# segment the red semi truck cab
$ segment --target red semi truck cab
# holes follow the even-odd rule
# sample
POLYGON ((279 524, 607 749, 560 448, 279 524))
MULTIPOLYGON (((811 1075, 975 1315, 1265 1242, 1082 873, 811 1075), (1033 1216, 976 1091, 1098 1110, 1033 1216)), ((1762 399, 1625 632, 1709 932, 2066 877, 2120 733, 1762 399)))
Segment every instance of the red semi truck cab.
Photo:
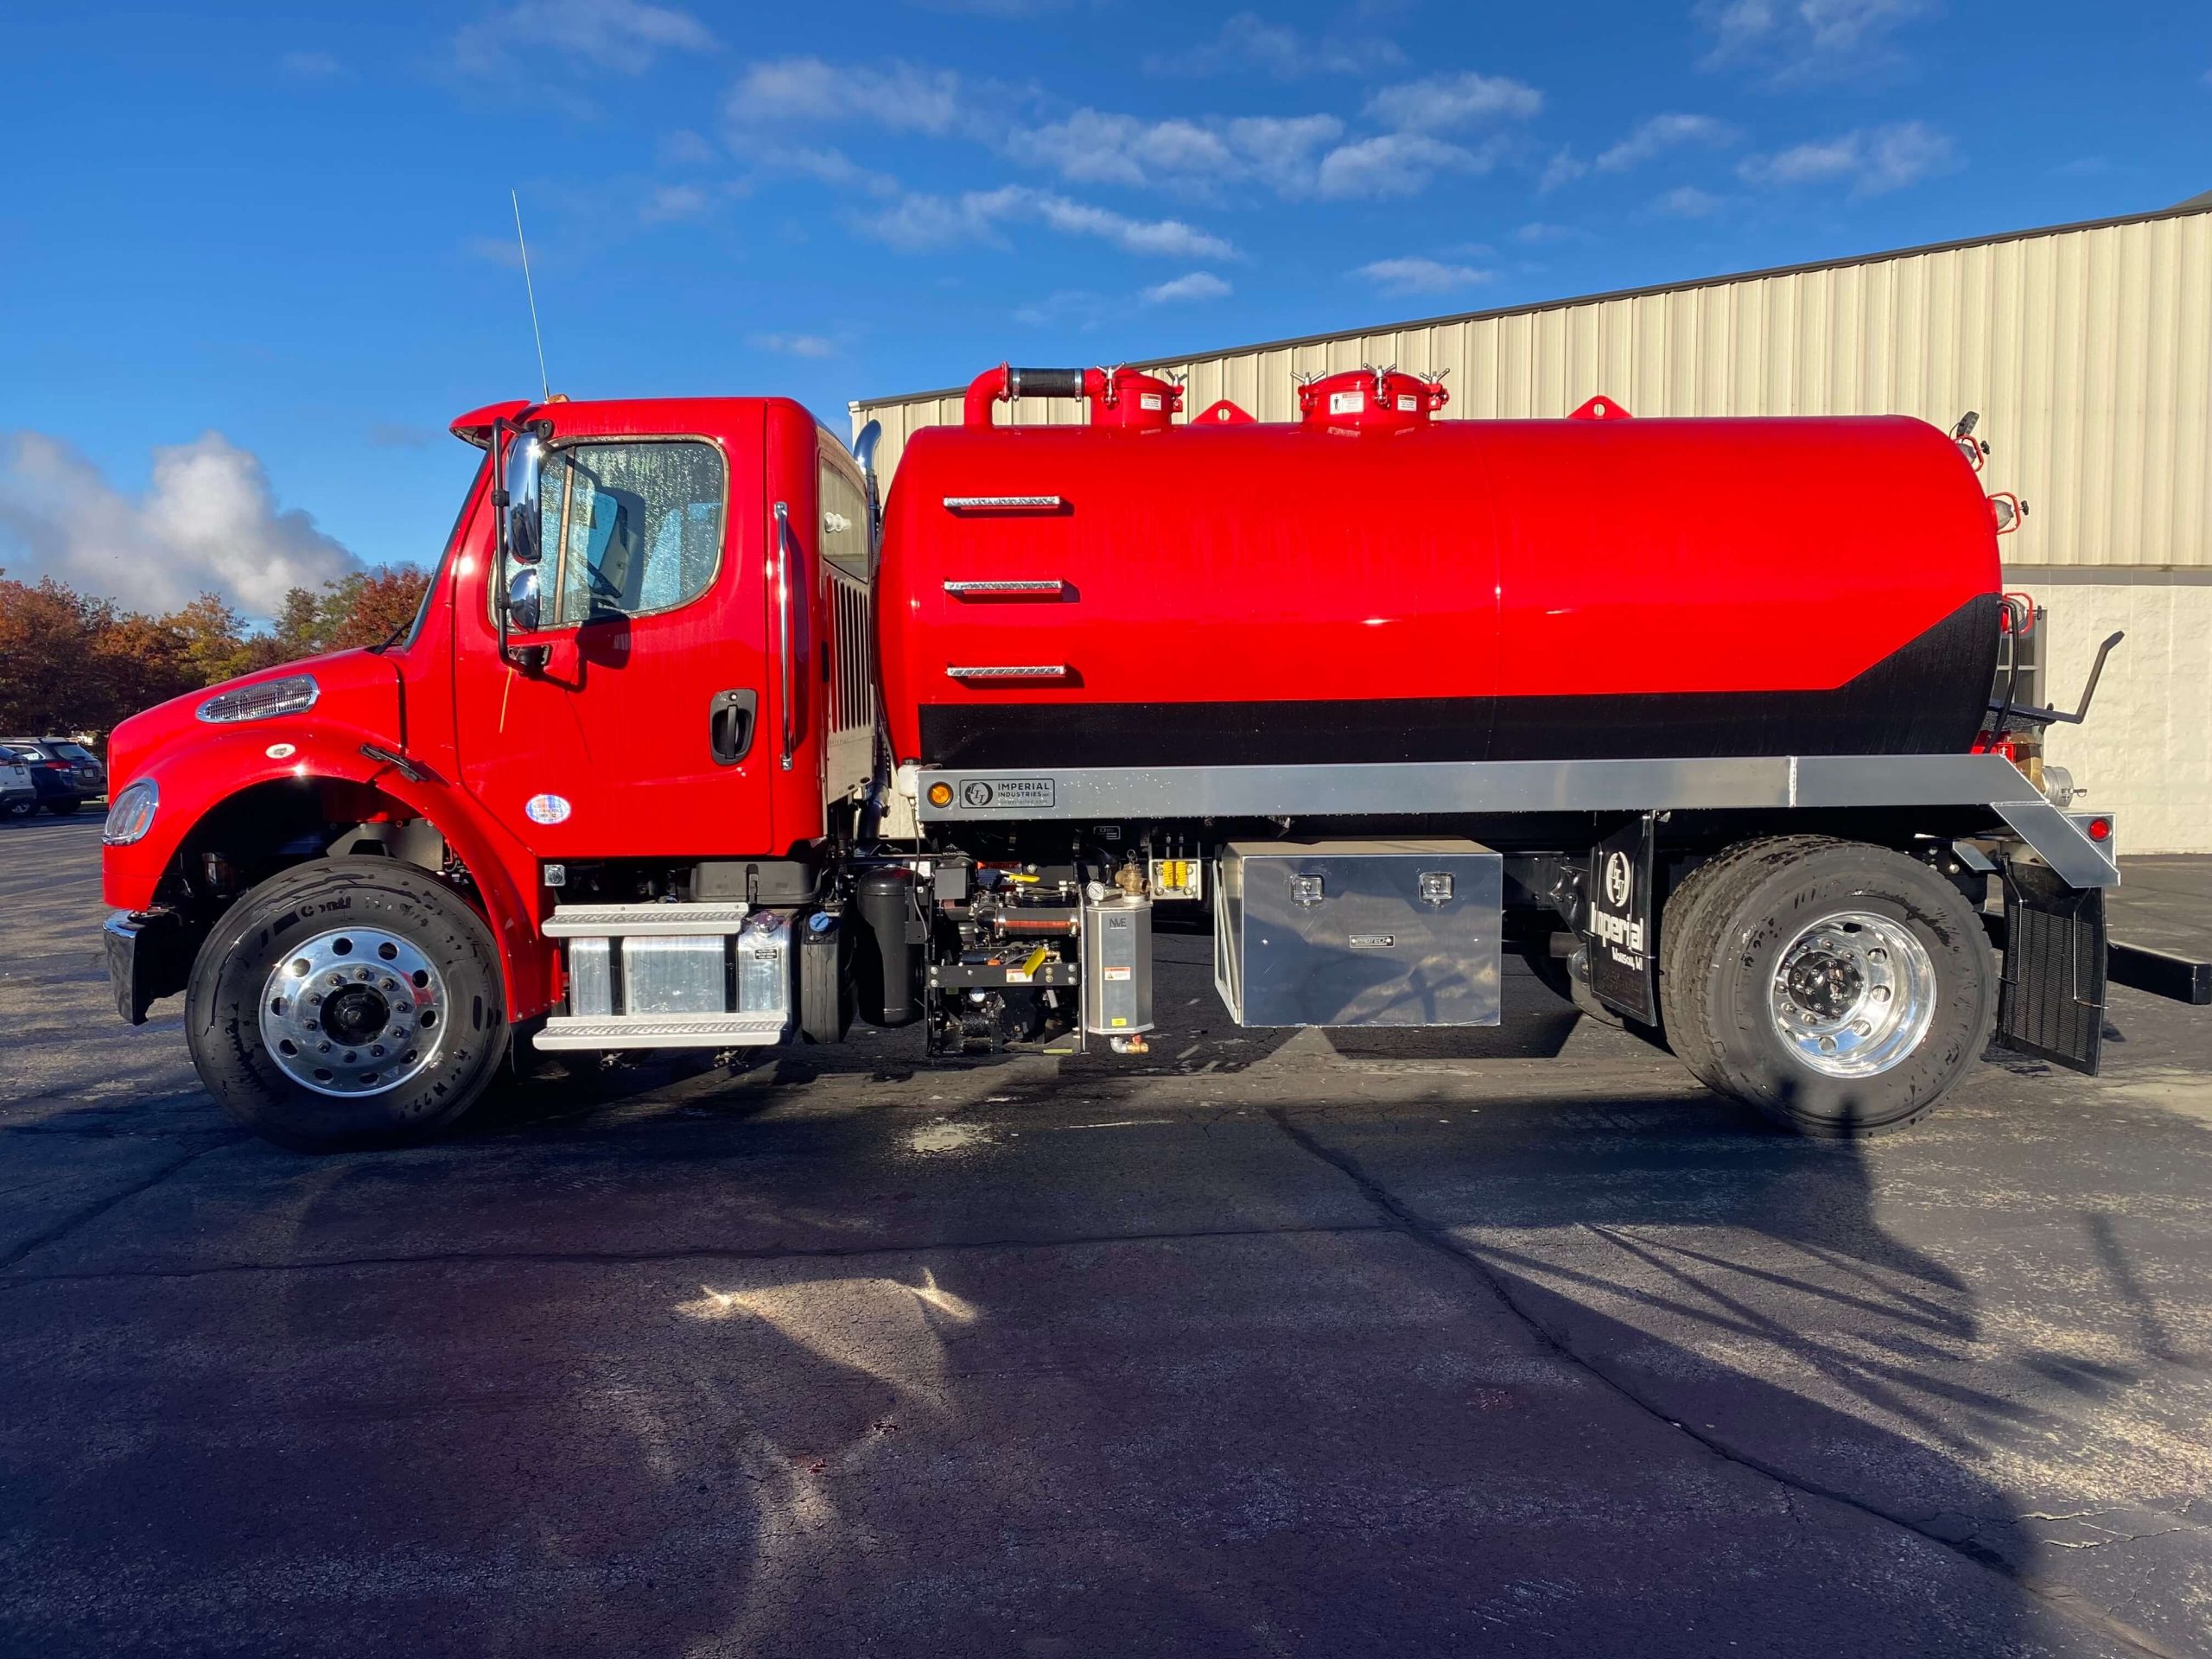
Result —
MULTIPOLYGON (((2107 962, 2100 887, 2115 880, 2109 819, 2076 821, 1977 738, 2054 713, 2012 704, 1983 719, 2000 610, 1991 518, 1969 467, 1935 430, 1912 421, 1646 423, 1597 399, 1566 423, 1435 423, 1440 385, 1367 370, 1306 386, 1303 423, 1270 428, 1223 404, 1179 424, 1180 388, 1141 372, 999 368, 970 387, 963 430, 916 444, 887 516, 868 467, 795 401, 753 397, 495 404, 453 423, 485 454, 412 626, 385 645, 292 664, 139 714, 113 734, 105 868, 110 973, 125 1020, 181 989, 200 1076, 240 1122, 303 1148, 414 1138, 452 1122, 523 1040, 550 1050, 732 1048, 841 1039, 852 1021, 926 1025, 931 1052, 999 1048, 1054 1031, 1141 1048, 1154 904, 1211 914, 1223 997, 1249 1024, 1485 1024, 1499 1018, 1498 956, 1516 950, 1588 1011, 1662 1031, 1705 1080, 1809 1133, 1861 1133, 1911 1120, 1949 1088, 1986 1031, 2069 1064, 2094 1066, 2107 962), (2002 1010, 1976 895, 2001 875, 2006 921, 2037 918, 2040 974, 2074 976, 2002 1010), (1775 937, 1764 981, 1691 980, 1718 936, 1818 891, 1821 916, 1775 937), (1024 394, 1084 399, 1086 429, 1000 428, 995 405, 1024 394), (1804 485, 1822 465, 1857 476, 1854 518, 1804 485), (1751 632, 1769 620, 1808 631, 1797 646, 1751 632), (1732 1019, 1753 1033, 1741 1054, 1711 1036, 1732 1019)), ((2202 1000, 2203 968, 2113 950, 2114 975, 2202 1000)))

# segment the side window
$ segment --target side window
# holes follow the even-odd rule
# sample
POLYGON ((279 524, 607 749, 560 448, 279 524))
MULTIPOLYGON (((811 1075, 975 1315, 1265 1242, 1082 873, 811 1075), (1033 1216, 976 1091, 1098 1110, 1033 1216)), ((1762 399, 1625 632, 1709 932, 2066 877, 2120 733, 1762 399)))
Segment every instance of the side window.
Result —
POLYGON ((546 628, 567 627, 602 617, 641 615, 677 608, 704 594, 718 569, 724 534, 726 473, 721 454, 713 445, 696 441, 633 441, 560 446, 548 451, 541 475, 545 558, 541 573, 546 628))

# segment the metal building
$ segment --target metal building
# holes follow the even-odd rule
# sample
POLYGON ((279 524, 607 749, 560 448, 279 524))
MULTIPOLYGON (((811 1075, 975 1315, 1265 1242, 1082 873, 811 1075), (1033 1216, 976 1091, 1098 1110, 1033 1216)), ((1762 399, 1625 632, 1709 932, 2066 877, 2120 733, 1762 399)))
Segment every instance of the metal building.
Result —
MULTIPOLYGON (((1250 346, 1139 365, 1187 380, 1189 411, 1228 397, 1267 422, 1295 419, 1294 375, 1383 364, 1446 377, 1452 418, 1559 416, 1601 391, 1640 416, 1908 413, 1947 428, 1971 408, 1993 451, 1984 481, 2025 499, 2030 516, 2003 543, 2007 582, 2047 607, 2044 683, 2062 706, 2071 706, 2100 640, 2124 629, 2087 728, 2056 728, 2049 758, 2075 769, 2097 809, 2118 813, 2128 850, 2212 852, 2212 200, 2199 198, 2168 212, 2039 229, 1812 264, 1250 346)), ((854 403, 853 423, 882 422, 879 465, 892 472, 906 436, 919 426, 960 419, 959 388, 854 403)), ((1808 511, 1832 515, 1850 556, 1880 556, 1880 549, 1851 549, 1848 480, 1806 480, 1808 511)), ((1032 398, 1014 406, 1014 420, 1040 423, 1080 419, 1078 404, 1032 398)))

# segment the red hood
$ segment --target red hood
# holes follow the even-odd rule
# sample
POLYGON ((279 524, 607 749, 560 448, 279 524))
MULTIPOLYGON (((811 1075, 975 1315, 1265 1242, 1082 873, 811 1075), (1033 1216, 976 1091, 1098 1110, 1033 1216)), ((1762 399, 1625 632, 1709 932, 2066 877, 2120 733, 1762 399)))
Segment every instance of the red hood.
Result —
POLYGON ((338 726, 371 734, 397 747, 403 734, 401 683, 397 664, 377 653, 357 648, 308 658, 188 693, 135 715, 117 727, 109 740, 110 791, 118 791, 146 769, 161 753, 181 741, 200 741, 212 731, 267 729, 272 742, 293 732, 338 726), (209 699, 227 690, 308 674, 316 680, 320 696, 312 709, 233 727, 208 725, 197 720, 196 710, 209 699))

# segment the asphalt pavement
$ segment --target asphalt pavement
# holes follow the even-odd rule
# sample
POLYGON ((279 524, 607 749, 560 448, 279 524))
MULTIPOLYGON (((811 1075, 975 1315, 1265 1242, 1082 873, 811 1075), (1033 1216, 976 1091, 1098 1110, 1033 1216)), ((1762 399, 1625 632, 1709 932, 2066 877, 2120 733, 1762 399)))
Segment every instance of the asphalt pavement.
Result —
MULTIPOLYGON (((1808 1145, 1758 1128, 1658 1052, 1513 977, 1498 1031, 1382 1039, 1237 1031, 1213 997, 1202 938, 1165 937, 1154 1053, 930 1066, 906 1033, 724 1071, 696 1061, 508 1086, 458 1139, 402 1153, 302 1158, 240 1135, 196 1084, 173 999, 137 1031, 116 1020, 98 957, 97 823, 0 823, 0 1653, 477 1655, 2212 1655, 2212 1014, 2116 991, 2106 1076, 2092 1081, 2020 1062, 1984 1066, 1925 1127, 1867 1145, 1808 1145)), ((2118 932, 2174 949, 2212 942, 2212 860, 2130 860, 2118 932)))

